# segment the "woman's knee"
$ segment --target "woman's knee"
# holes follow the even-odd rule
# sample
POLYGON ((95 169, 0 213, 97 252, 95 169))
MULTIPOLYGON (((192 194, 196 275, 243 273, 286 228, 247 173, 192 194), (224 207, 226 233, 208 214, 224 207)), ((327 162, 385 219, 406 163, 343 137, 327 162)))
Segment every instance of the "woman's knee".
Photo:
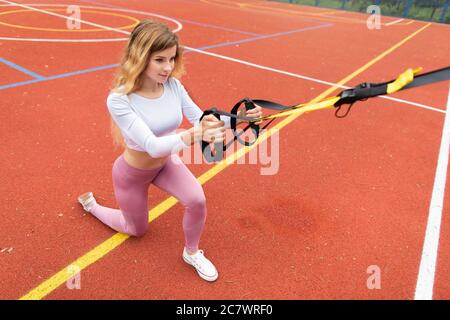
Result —
POLYGON ((198 192, 193 195, 186 200, 185 205, 186 207, 191 208, 201 209, 206 208, 206 198, 203 191, 199 192, 198 192))
POLYGON ((130 227, 129 234, 130 235, 136 237, 140 237, 144 236, 147 231, 148 227, 148 225, 144 225, 146 226, 142 226, 131 228, 130 227))
POLYGON ((144 219, 140 218, 142 219, 134 220, 127 222, 127 234, 128 234, 135 237, 142 237, 147 232, 148 228, 148 219, 144 219))

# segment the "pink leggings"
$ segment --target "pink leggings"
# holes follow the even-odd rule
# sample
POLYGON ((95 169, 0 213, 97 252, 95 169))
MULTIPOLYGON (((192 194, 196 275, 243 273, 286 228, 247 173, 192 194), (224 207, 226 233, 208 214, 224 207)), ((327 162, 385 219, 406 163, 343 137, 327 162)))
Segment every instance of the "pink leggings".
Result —
POLYGON ((134 236, 143 236, 148 227, 148 189, 151 183, 174 196, 181 202, 185 209, 182 225, 184 232, 186 248, 192 252, 197 250, 207 213, 205 196, 202 187, 194 176, 182 162, 178 155, 172 154, 162 167, 154 169, 140 169, 130 166, 124 159, 123 155, 117 158, 113 165, 112 174, 115 196, 121 210, 108 208, 100 205, 95 206, 90 212, 104 223, 117 231, 134 236))

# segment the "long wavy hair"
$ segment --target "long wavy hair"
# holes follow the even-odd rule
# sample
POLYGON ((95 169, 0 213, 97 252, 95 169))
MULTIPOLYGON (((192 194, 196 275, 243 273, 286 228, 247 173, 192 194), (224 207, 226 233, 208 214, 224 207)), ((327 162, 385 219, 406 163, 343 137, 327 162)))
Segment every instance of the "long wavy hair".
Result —
MULTIPOLYGON (((152 55, 156 53, 176 46, 176 51, 174 68, 170 76, 180 79, 184 72, 184 67, 182 61, 183 48, 179 43, 178 36, 165 25, 159 22, 145 19, 141 21, 133 30, 130 36, 113 83, 112 91, 123 94, 128 94, 136 91, 140 89, 142 85, 145 71, 152 55)), ((111 133, 115 147, 126 147, 120 130, 112 118, 110 118, 111 133)))

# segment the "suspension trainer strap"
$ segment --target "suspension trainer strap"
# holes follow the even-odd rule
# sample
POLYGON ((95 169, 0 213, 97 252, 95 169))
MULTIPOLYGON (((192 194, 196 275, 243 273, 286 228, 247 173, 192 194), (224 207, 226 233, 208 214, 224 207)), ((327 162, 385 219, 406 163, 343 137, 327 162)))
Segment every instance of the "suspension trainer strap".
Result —
POLYGON ((362 83, 352 88, 341 91, 337 96, 329 97, 319 101, 289 106, 266 100, 245 98, 237 102, 233 107, 230 112, 226 112, 213 108, 205 111, 200 120, 207 114, 214 114, 219 120, 221 115, 230 117, 230 126, 233 133, 233 140, 226 145, 221 143, 215 143, 216 155, 211 152, 208 142, 201 141, 204 158, 209 162, 223 160, 223 153, 233 142, 237 140, 242 144, 246 146, 250 146, 254 144, 259 136, 261 129, 255 122, 270 120, 262 129, 266 128, 277 118, 285 117, 295 113, 302 113, 331 108, 336 108, 335 117, 342 118, 347 116, 353 104, 358 101, 363 101, 373 97, 389 94, 399 91, 443 81, 450 80, 450 67, 446 67, 421 74, 422 68, 408 69, 397 77, 397 79, 381 83, 362 83), (276 110, 276 113, 258 118, 254 118, 238 115, 238 111, 243 103, 247 111, 258 106, 265 109, 276 110), (251 127, 255 139, 252 142, 244 141, 239 137, 251 127), (238 133, 237 130, 238 119, 242 122, 248 122, 248 125, 238 133), (343 115, 339 113, 341 107, 347 103, 349 106, 343 115))

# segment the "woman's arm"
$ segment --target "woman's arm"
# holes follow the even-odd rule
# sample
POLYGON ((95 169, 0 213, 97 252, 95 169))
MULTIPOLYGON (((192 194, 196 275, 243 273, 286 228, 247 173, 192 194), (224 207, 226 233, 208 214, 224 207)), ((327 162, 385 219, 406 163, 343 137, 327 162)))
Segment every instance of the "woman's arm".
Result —
POLYGON ((124 134, 135 142, 149 154, 152 158, 161 158, 177 152, 190 144, 185 142, 189 142, 191 138, 191 132, 185 132, 159 137, 155 136, 154 134, 141 118, 137 115, 131 107, 129 100, 126 96, 112 93, 108 96, 107 105, 109 111, 113 119, 124 134))
POLYGON ((187 147, 201 140, 201 130, 200 126, 195 126, 181 133, 181 138, 187 147))
MULTIPOLYGON (((182 110, 184 115, 193 126, 198 125, 200 118, 203 114, 203 112, 196 104, 191 98, 184 87, 178 79, 174 79, 180 96, 182 106, 182 110)), ((220 116, 220 120, 223 121, 225 128, 230 128, 230 118, 226 116, 220 116)))
MULTIPOLYGON (((199 120, 203 113, 203 111, 194 103, 182 84, 178 80, 174 79, 178 88, 181 99, 183 114, 188 118, 189 122, 195 126, 199 123, 199 120)), ((262 109, 259 105, 254 108, 249 110, 239 110, 237 114, 238 116, 257 117, 257 118, 262 117, 262 109)), ((230 117, 221 115, 220 120, 224 122, 224 128, 230 128, 230 117)), ((237 124, 241 123, 243 121, 238 119, 237 124)), ((256 122, 256 124, 260 124, 262 122, 256 122)))

